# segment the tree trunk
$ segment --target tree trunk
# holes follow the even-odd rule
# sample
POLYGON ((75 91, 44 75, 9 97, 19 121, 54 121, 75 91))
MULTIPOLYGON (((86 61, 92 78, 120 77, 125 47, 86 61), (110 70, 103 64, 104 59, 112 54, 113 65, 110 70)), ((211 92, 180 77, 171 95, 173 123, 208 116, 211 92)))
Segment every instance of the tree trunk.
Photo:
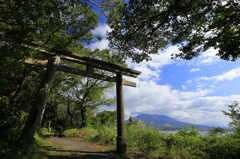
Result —
POLYGON ((81 128, 85 128, 86 126, 87 118, 86 111, 86 107, 82 107, 81 110, 81 117, 82 119, 81 128))
POLYGON ((74 120, 73 113, 71 113, 70 108, 70 100, 68 96, 67 112, 67 113, 70 117, 70 121, 71 127, 75 126, 73 123, 73 118, 74 120))

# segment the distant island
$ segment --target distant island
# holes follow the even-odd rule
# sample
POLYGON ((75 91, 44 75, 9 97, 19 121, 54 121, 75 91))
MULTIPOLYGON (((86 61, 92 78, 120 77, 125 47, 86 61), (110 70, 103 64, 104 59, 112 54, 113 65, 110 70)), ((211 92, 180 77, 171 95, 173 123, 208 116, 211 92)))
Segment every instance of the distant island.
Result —
MULTIPOLYGON (((192 125, 193 126, 195 127, 199 130, 208 130, 213 127, 212 126, 202 125, 193 124, 185 122, 182 122, 172 118, 165 115, 147 114, 139 114, 138 116, 134 117, 133 118, 133 119, 138 121, 138 120, 142 121, 147 125, 145 126, 149 126, 157 128, 160 130, 181 130, 185 128, 190 129, 192 125)), ((125 122, 129 122, 128 120, 125 122)))

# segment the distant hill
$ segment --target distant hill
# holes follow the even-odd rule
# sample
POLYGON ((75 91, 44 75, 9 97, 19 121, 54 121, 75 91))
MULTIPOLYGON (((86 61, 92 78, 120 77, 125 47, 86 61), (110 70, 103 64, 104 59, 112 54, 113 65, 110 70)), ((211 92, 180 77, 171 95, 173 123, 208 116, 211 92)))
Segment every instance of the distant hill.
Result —
MULTIPOLYGON (((158 128, 160 130, 180 130, 184 128, 185 127, 190 128, 192 125, 200 130, 206 130, 211 128, 211 126, 201 125, 194 124, 183 122, 177 120, 172 118, 165 115, 147 114, 140 114, 137 116, 132 118, 135 120, 139 120, 144 121, 144 123, 148 126, 150 126, 158 128)), ((126 122, 128 122, 127 120, 126 122)))

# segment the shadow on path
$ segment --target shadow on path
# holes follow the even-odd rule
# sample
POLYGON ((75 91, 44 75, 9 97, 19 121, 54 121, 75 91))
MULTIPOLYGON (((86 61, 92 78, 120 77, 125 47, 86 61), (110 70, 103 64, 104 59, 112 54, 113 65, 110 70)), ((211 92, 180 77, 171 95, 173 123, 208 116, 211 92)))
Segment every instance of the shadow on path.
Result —
POLYGON ((56 154, 47 156, 48 158, 49 159, 80 159, 78 158, 85 159, 126 159, 129 157, 119 156, 108 154, 103 155, 101 154, 92 153, 86 152, 88 153, 76 152, 71 152, 70 154, 66 153, 65 155, 61 154, 60 155, 56 154))
POLYGON ((150 158, 143 154, 133 153, 128 153, 128 156, 124 156, 114 151, 97 152, 85 151, 80 151, 62 150, 51 150, 55 153, 51 155, 46 156, 49 158, 47 159, 80 159, 78 158, 85 159, 131 159, 148 159, 150 158))
POLYGON ((52 136, 48 135, 50 136, 46 136, 46 139, 52 143, 51 146, 43 146, 42 148, 47 151, 48 155, 47 154, 48 159, 157 159, 165 159, 167 158, 157 157, 151 157, 147 155, 140 152, 127 152, 127 155, 125 156, 116 152, 117 151, 103 151, 96 147, 94 143, 86 142, 81 140, 77 138, 64 138, 52 136))
MULTIPOLYGON (((101 151, 93 147, 92 143, 90 143, 82 141, 72 138, 62 138, 54 137, 51 137, 47 138, 47 140, 52 142, 54 146, 44 146, 43 149, 45 149, 48 153, 49 151, 49 155, 47 155, 48 159, 80 159, 78 158, 85 159, 127 159, 130 157, 122 156, 124 155, 118 153, 115 151, 101 151)), ((139 157, 137 158, 142 158, 140 157, 139 157)))

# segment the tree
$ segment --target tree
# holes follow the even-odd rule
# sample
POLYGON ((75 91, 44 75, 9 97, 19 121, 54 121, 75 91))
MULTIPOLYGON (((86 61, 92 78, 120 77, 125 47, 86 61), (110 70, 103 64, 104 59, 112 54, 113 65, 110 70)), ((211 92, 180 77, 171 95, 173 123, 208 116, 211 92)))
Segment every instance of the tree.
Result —
POLYGON ((117 113, 116 109, 115 111, 108 111, 104 110, 103 112, 96 113, 98 114, 94 117, 92 117, 91 121, 92 123, 90 124, 96 127, 102 126, 106 126, 110 127, 112 126, 116 126, 117 120, 116 122, 117 117, 117 113))
POLYGON ((240 14, 239 10, 240 4, 233 0, 203 0, 199 1, 191 0, 129 0, 119 11, 121 15, 121 18, 114 21, 109 21, 110 25, 113 30, 109 34, 110 45, 113 50, 123 58, 131 57, 136 62, 140 62, 144 60, 151 60, 150 54, 157 54, 159 49, 164 49, 169 44, 175 45, 176 43, 179 47, 180 53, 172 56, 186 59, 191 59, 198 56, 201 51, 204 51, 212 47, 218 50, 218 54, 222 59, 235 61, 238 57, 240 52, 239 45, 240 41, 239 18, 240 14))
MULTIPOLYGON (((4 130, 0 134, 3 138, 2 133, 4 133, 8 139, 14 139, 18 137, 8 133, 10 128, 17 128, 16 132, 21 129, 34 99, 34 95, 37 89, 38 83, 44 73, 44 69, 34 67, 30 67, 21 62, 22 60, 28 58, 33 58, 46 60, 50 57, 39 53, 37 48, 27 47, 30 41, 40 42, 43 44, 42 48, 56 48, 62 50, 66 50, 69 45, 77 43, 87 44, 96 38, 100 39, 100 36, 94 36, 91 31, 98 25, 98 14, 94 12, 90 4, 94 4, 94 1, 88 0, 38 0, 26 0, 22 1, 12 0, 1 1, 0 6, 0 65, 1 63, 0 71, 1 75, 0 82, 0 99, 1 121, 0 128, 4 130), (8 136, 15 136, 13 138, 8 136)), ((31 146, 24 146, 27 148, 31 146)), ((108 0, 104 1, 108 3, 108 0)))
POLYGON ((23 41, 25 39, 38 41, 42 41, 46 44, 56 47, 64 48, 74 40, 77 40, 86 42, 92 39, 93 37, 92 33, 89 31, 97 26, 98 18, 97 14, 91 9, 88 4, 81 1, 73 1, 69 0, 63 1, 48 0, 36 1, 31 0, 25 1, 20 1, 11 0, 1 3, 1 20, 0 18, 1 26, 1 40, 4 40, 4 45, 9 46, 13 46, 13 45, 21 47, 20 45, 23 41))
POLYGON ((37 89, 38 83, 40 81, 43 70, 44 69, 38 68, 34 68, 30 66, 28 67, 24 67, 17 69, 14 73, 8 70, 5 70, 4 75, 8 74, 9 76, 8 77, 4 76, 2 76, 0 80, 4 82, 1 84, 0 99, 0 130, 1 128, 0 135, 1 135, 3 140, 7 139, 8 140, 10 133, 9 135, 9 130, 14 129, 12 128, 18 129, 22 128, 24 121, 28 111, 29 111, 32 103, 34 99, 34 95, 37 89), (38 73, 34 72, 38 70, 38 73))
POLYGON ((224 115, 225 115, 229 116, 232 120, 229 124, 229 126, 234 128, 236 131, 236 132, 240 133, 240 107, 238 102, 236 101, 234 101, 233 104, 227 106, 229 107, 229 112, 225 111, 222 111, 224 115))
POLYGON ((228 133, 227 132, 224 128, 218 127, 211 127, 213 128, 209 129, 209 133, 208 134, 212 136, 220 135, 224 133, 228 133))
POLYGON ((139 122, 136 120, 131 117, 133 116, 130 116, 129 120, 128 125, 138 125, 139 122))
MULTIPOLYGON (((95 109, 101 105, 110 105, 115 103, 115 99, 110 98, 105 95, 105 91, 109 90, 110 89, 114 86, 114 83, 104 81, 96 79, 93 79, 85 77, 81 77, 77 76, 79 77, 75 79, 79 81, 79 83, 72 89, 71 93, 75 96, 77 106, 81 111, 82 122, 81 127, 86 127, 87 122, 86 119, 87 119, 86 112, 88 108, 95 109)), ((91 57, 95 58, 96 59, 100 59, 104 61, 111 61, 112 63, 116 63, 116 62, 113 57, 112 59, 111 57, 108 50, 105 50, 101 51, 97 49, 91 53, 91 57)), ((96 73, 104 75, 113 76, 113 73, 101 70, 95 70, 96 73)), ((88 50, 83 53, 87 54, 88 50)))
POLYGON ((51 0, 35 1, 31 0, 23 1, 10 0, 8 1, 2 1, 0 5, 0 57, 1 55, 0 62, 1 65, 0 70, 1 75, 0 82, 1 83, 0 90, 0 106, 3 113, 2 115, 4 123, 10 127, 13 126, 6 120, 6 116, 10 117, 14 114, 19 114, 16 116, 22 117, 28 114, 30 102, 33 101, 35 92, 37 88, 38 84, 33 82, 39 80, 43 72, 43 69, 28 66, 19 61, 28 57, 44 59, 49 58, 44 56, 43 56, 33 49, 24 47, 25 39, 29 40, 40 41, 47 45, 63 49, 76 40, 82 42, 89 42, 94 36, 90 31, 97 26, 98 18, 97 14, 85 3, 77 1, 59 1, 51 0))
MULTIPOLYGON (((61 125, 63 131, 64 130, 70 128, 81 128, 86 127, 88 118, 92 117, 94 115, 94 111, 101 105, 110 105, 115 103, 115 98, 110 98, 105 95, 105 92, 110 90, 114 85, 114 83, 104 81, 90 78, 68 73, 58 72, 55 78, 52 88, 51 94, 47 104, 45 115, 44 123, 47 123, 50 119, 52 122, 52 126, 61 125)), ((86 55, 106 61, 111 61, 116 64, 116 61, 110 54, 108 50, 92 50, 84 48, 82 44, 73 44, 66 48, 70 51, 73 51, 83 55, 86 55)), ((82 70, 82 69, 86 69, 86 66, 65 61, 62 61, 62 64, 70 67, 82 70)), ((113 76, 113 74, 109 72, 96 69, 93 72, 103 75, 113 76)))

